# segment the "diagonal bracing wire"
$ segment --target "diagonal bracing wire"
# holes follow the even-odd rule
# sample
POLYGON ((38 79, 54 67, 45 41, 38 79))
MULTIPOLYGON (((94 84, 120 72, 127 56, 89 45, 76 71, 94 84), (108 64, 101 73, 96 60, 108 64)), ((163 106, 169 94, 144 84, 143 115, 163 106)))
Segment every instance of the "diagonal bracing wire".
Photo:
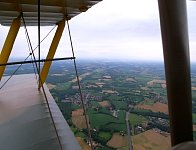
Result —
MULTIPOLYGON (((57 134, 57 139, 60 146, 60 149, 63 150, 62 144, 61 144, 59 135, 58 134, 56 126, 54 120, 50 107, 49 103, 45 90, 44 85, 42 83, 43 83, 41 79, 40 72, 39 74, 39 70, 38 66, 39 67, 37 63, 35 62, 34 62, 35 64, 37 73, 39 77, 39 81, 37 82, 41 83, 42 86, 41 85, 42 92, 43 90, 44 98, 45 98, 49 113, 50 117, 52 121, 53 126, 55 130, 56 136, 57 134)), ((34 61, 36 61, 36 60, 32 46, 28 32, 25 21, 23 16, 22 15, 24 25, 27 38, 27 39, 29 42, 30 48, 34 61)), ((40 43, 39 44, 40 46, 40 43)))
POLYGON ((40 39, 40 0, 38 0, 38 60, 39 58, 38 69, 40 75, 41 67, 40 61, 41 57, 41 53, 40 48, 41 50, 40 39))
MULTIPOLYGON (((75 72, 76 76, 79 89, 80 98, 81 100, 84 113, 86 125, 88 130, 88 134, 91 147, 92 150, 94 150, 92 139, 91 133, 90 126, 88 122, 87 114, 85 106, 82 92, 81 88, 80 81, 78 73, 77 68, 76 60, 74 59, 73 61, 74 63, 75 72)), ((74 52, 72 40, 71 35, 70 29, 69 25, 68 20, 66 20, 69 34, 70 41, 72 53, 72 55, 75 59, 75 53, 74 52)))
MULTIPOLYGON (((1 90, 13 76, 14 75, 15 75, 18 70, 19 70, 22 65, 21 63, 16 69, 9 77, 2 85, 0 88, 1 90)), ((51 32, 55 29, 56 25, 46 34, 46 36, 41 40, 40 44, 49 36, 51 32)), ((24 62, 30 57, 32 57, 32 53, 30 52, 28 56, 25 58, 23 62, 24 62)), ((33 50, 33 52, 38 48, 38 44, 33 50)))
MULTIPOLYGON (((26 38, 27 41, 28 47, 30 54, 33 54, 31 52, 31 44, 29 40, 28 39, 28 38, 26 38)), ((32 63, 34 72, 35 74, 36 80, 37 78, 36 71, 34 63, 32 63)), ((26 31, 27 31, 25 27, 24 26, 25 30, 25 33, 26 37, 28 36, 26 31)), ((24 23, 24 18, 22 14, 22 19, 24 23)), ((33 56, 31 55, 31 60, 33 60, 33 56)))
MULTIPOLYGON (((37 49, 38 45, 34 50, 32 47, 32 46, 28 32, 24 18, 22 14, 21 14, 23 21, 25 29, 26 39, 27 37, 28 46, 30 49, 30 53, 28 57, 27 56, 25 60, 24 61, 24 62, 31 56, 33 57, 36 68, 36 70, 39 76, 40 82, 41 83, 42 83, 39 72, 37 62, 36 64, 36 59, 34 53, 35 49, 37 49)), ((60 140, 57 130, 54 120, 54 119, 51 112, 47 96, 46 95, 46 94, 43 84, 40 85, 42 85, 41 87, 43 91, 43 92, 46 102, 49 112, 51 118, 55 131, 55 132, 57 136, 58 141, 60 146, 60 149, 63 150, 62 145, 60 141, 60 140)), ((21 63, 20 65, 13 73, 0 88, 1 90, 6 84, 13 76, 19 69, 22 65, 21 63)), ((54 28, 53 28, 41 42, 45 39, 54 28)))
MULTIPOLYGON (((22 12, 21 15, 23 20, 25 31, 26 36, 29 49, 30 53, 29 54, 24 60, 24 62, 31 56, 32 58, 30 59, 34 59, 34 63, 36 64, 33 64, 34 68, 34 72, 36 72, 36 70, 39 77, 40 81, 37 81, 41 83, 42 83, 39 72, 40 68, 36 62, 36 60, 34 52, 40 45, 49 35, 54 29, 56 26, 53 27, 45 37, 41 40, 37 46, 33 49, 32 46, 29 35, 27 30, 25 21, 22 12)), ((80 83, 79 77, 77 69, 76 61, 73 59, 74 63, 75 71, 79 88, 80 97, 82 104, 84 112, 85 119, 88 131, 88 135, 90 140, 91 149, 94 150, 93 145, 91 133, 90 127, 88 122, 86 110, 83 98, 83 96, 80 83)), ((58 141, 60 145, 61 150, 63 149, 60 140, 55 123, 54 124, 54 119, 51 112, 48 100, 43 84, 42 85, 41 89, 42 88, 44 96, 46 100, 46 101, 50 116, 51 117, 54 128, 57 135, 58 141)), ((1 90, 6 84, 13 76, 19 69, 22 65, 21 63, 16 69, 4 83, 0 88, 1 90)), ((73 46, 70 30, 68 20, 67 22, 68 28, 70 41, 71 45, 72 52, 73 58, 76 58, 75 57, 73 46)))

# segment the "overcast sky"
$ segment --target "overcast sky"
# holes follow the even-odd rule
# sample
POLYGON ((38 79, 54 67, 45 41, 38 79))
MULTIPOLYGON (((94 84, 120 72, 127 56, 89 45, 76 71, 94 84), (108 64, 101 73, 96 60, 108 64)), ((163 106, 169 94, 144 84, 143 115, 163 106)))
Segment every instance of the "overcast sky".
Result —
MULTIPOLYGON (((81 14, 70 20, 70 25, 74 48, 76 57, 79 58, 93 59, 98 58, 108 59, 141 60, 163 60, 162 46, 159 19, 157 0, 103 0, 103 1, 94 6, 86 12, 81 14)), ((190 44, 191 60, 196 62, 196 15, 196 2, 188 1, 188 12, 189 28, 190 44)), ((24 57, 28 55, 28 48, 23 27, 22 27, 16 40, 11 56, 24 57)), ((66 26, 55 57, 64 57, 71 56, 71 51, 67 28, 66 26)), ((41 45, 42 57, 45 57, 46 54, 54 34, 55 29, 46 40, 41 45)), ((37 40, 37 28, 28 27, 29 33, 34 47, 36 46, 37 40)), ((9 28, 0 26, 0 50, 1 48, 9 28)), ((43 38, 53 27, 45 27, 41 29, 41 34, 43 38)))

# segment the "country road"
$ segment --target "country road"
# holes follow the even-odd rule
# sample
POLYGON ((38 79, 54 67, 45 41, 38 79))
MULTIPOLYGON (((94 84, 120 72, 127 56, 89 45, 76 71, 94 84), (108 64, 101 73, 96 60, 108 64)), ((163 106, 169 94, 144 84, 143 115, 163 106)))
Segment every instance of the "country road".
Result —
POLYGON ((126 119, 125 117, 127 128, 128 142, 129 150, 133 150, 133 147, 131 138, 130 127, 129 116, 130 110, 133 108, 129 108, 129 109, 126 113, 126 119))

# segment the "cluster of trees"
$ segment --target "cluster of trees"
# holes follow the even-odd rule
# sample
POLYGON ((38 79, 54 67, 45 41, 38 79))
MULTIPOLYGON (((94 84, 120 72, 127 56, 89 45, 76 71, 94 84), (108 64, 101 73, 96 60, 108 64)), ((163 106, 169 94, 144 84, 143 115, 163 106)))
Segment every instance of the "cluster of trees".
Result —
POLYGON ((65 75, 62 74, 61 76, 54 76, 48 75, 46 82, 56 85, 58 83, 64 83, 69 82, 72 78, 69 77, 71 76, 65 75))
POLYGON ((196 99, 193 99, 192 108, 192 112, 195 113, 196 113, 196 99))
POLYGON ((170 132, 170 130, 169 126, 167 126, 155 123, 151 122, 147 124, 150 126, 148 127, 153 128, 157 128, 161 130, 162 131, 166 132, 170 132))
POLYGON ((66 120, 70 120, 71 118, 72 109, 72 105, 71 102, 65 102, 57 101, 57 105, 58 105, 63 115, 66 120))
POLYGON ((138 115, 147 116, 155 117, 165 119, 169 119, 169 115, 166 114, 161 112, 157 112, 147 111, 143 111, 139 109, 134 109, 129 112, 134 113, 138 115))
MULTIPOLYGON (((112 134, 114 134, 108 130, 101 129, 98 131, 92 131, 92 135, 91 135, 93 140, 101 144, 99 148, 97 149, 104 150, 113 150, 115 149, 107 146, 107 142, 112 138, 112 134), (106 136, 100 136, 100 133, 103 132, 107 134, 106 136)), ((87 136, 88 134, 88 133, 87 129, 83 129, 83 131, 87 136)))

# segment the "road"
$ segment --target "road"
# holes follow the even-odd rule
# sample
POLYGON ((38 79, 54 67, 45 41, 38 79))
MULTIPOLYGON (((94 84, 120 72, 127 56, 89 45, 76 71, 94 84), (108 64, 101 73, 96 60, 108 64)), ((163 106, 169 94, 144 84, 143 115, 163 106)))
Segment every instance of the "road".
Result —
POLYGON ((129 146, 129 150, 133 150, 133 147, 131 138, 130 127, 129 116, 130 110, 133 108, 129 108, 129 109, 126 113, 126 119, 125 117, 127 128, 128 142, 129 146))

